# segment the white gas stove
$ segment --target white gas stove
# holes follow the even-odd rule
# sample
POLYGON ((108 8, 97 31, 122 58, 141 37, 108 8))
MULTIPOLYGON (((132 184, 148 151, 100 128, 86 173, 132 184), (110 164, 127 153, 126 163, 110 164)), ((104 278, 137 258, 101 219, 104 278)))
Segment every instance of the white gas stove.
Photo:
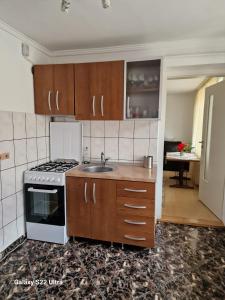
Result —
POLYGON ((25 172, 24 178, 24 182, 26 183, 35 184, 50 185, 55 186, 64 186, 65 184, 65 172, 73 168, 79 164, 76 160, 62 159, 56 159, 58 160, 48 162, 35 167, 25 172))
POLYGON ((75 160, 58 159, 38 166, 26 171, 24 176, 25 188, 26 217, 27 237, 28 239, 32 239, 50 242, 65 244, 68 240, 66 226, 66 197, 65 176, 65 172, 80 164, 75 160))

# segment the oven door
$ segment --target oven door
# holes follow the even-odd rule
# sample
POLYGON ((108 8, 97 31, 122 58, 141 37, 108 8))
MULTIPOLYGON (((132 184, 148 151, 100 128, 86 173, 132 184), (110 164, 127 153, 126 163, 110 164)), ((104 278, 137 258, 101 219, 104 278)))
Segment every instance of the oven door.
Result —
POLYGON ((25 184, 25 196, 26 218, 26 222, 37 223, 54 225, 65 226, 65 220, 64 197, 64 186, 53 186, 43 185, 29 184, 25 184))

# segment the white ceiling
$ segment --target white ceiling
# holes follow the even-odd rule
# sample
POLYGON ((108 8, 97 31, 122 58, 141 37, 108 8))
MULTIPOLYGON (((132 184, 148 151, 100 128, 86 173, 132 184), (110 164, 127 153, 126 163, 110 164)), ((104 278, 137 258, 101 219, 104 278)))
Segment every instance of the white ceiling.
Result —
POLYGON ((206 80, 206 77, 194 77, 196 78, 171 79, 167 80, 167 94, 180 93, 187 93, 196 91, 204 80, 206 80))
POLYGON ((61 50, 100 47, 151 42, 199 38, 213 38, 225 36, 225 0, 213 0, 156 0, 111 0, 112 7, 108 9, 102 9, 101 0, 71 0, 71 9, 68 15, 60 11, 61 0, 0 0, 0 19, 7 23, 19 31, 51 50, 61 50))

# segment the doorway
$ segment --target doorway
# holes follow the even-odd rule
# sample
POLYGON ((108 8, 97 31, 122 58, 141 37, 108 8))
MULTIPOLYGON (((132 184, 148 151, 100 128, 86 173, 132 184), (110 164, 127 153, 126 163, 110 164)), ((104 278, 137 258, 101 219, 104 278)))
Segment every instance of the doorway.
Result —
POLYGON ((164 182, 163 191, 162 214, 161 221, 182 224, 187 224, 203 226, 224 226, 220 219, 199 199, 199 188, 200 166, 202 143, 201 145, 202 137, 204 111, 205 93, 205 89, 210 86, 224 79, 221 77, 214 77, 198 76, 196 77, 168 79, 167 86, 167 99, 166 120, 164 150, 164 182), (185 150, 180 155, 181 143, 185 150), (167 157, 170 153, 171 157, 167 157))

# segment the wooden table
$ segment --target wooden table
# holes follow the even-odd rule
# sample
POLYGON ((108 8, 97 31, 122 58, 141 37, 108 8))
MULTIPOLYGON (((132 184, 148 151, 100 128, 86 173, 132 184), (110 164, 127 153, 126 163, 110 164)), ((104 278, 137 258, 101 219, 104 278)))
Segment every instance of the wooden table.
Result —
POLYGON ((180 162, 179 177, 179 183, 177 184, 170 185, 171 187, 182 188, 187 188, 192 189, 195 187, 184 184, 184 177, 185 167, 185 163, 190 162, 199 162, 200 160, 200 158, 194 153, 184 153, 181 155, 180 156, 180 152, 167 152, 166 155, 166 160, 171 161, 178 161, 180 162))

